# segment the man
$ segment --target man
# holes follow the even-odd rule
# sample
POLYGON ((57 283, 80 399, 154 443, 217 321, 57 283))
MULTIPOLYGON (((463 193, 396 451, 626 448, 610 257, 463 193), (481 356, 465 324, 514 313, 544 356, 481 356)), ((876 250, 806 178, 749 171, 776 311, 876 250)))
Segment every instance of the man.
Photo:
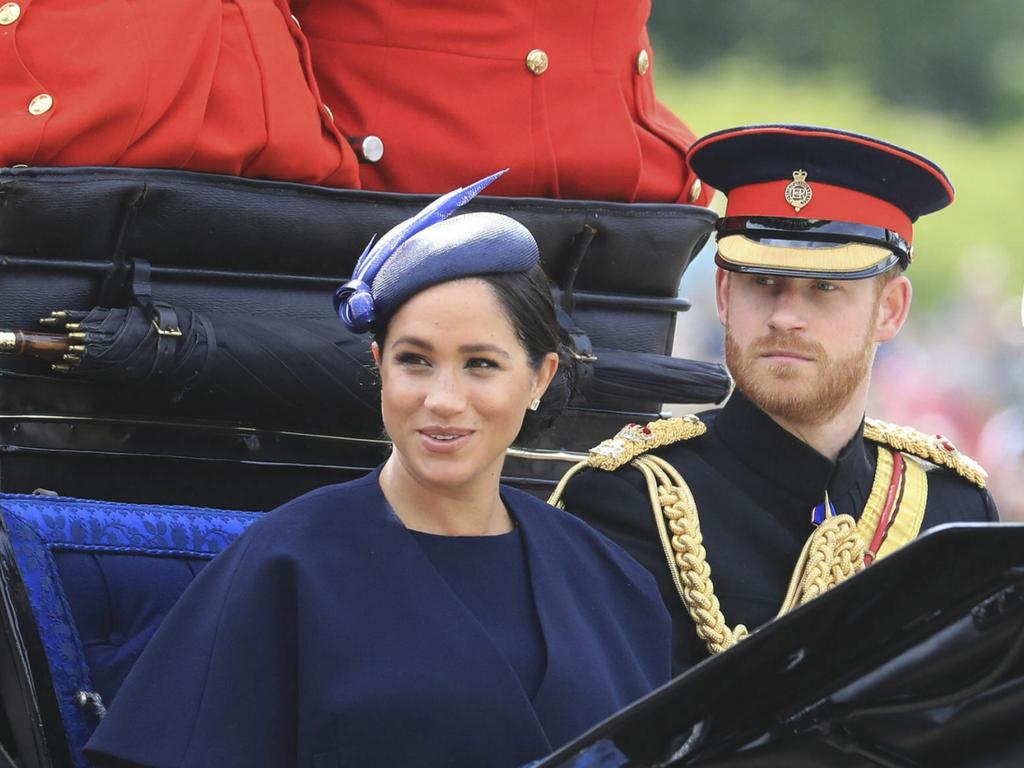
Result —
POLYGON ((912 290, 904 271, 912 259, 912 222, 951 203, 954 189, 941 169, 921 156, 872 138, 829 129, 794 126, 758 126, 719 131, 695 142, 688 159, 701 180, 729 195, 727 211, 718 224, 716 292, 720 320, 726 331, 726 360, 737 385, 725 408, 698 416, 630 426, 600 446, 564 480, 563 505, 619 542, 656 575, 674 620, 674 658, 681 669, 731 646, 748 632, 898 548, 924 528, 955 521, 994 522, 998 517, 981 468, 942 438, 864 418, 872 364, 878 346, 894 337, 908 317, 912 290))

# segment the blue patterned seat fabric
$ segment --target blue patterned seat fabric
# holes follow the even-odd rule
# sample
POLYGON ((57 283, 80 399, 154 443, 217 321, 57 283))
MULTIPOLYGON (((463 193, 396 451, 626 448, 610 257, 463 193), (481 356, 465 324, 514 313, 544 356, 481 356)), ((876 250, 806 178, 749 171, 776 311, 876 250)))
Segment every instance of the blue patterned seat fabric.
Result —
POLYGON ((144 505, 54 497, 0 494, 0 506, 43 644, 74 766, 88 766, 81 749, 95 727, 101 710, 96 704, 110 702, 136 659, 178 597, 204 565, 233 541, 260 513, 177 506, 144 505))

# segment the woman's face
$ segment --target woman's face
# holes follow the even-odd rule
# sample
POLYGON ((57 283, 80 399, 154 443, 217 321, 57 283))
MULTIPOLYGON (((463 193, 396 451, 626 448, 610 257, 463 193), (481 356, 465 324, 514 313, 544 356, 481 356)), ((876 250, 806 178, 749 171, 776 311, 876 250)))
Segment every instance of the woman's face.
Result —
POLYGON ((424 290, 406 302, 392 318, 382 348, 373 345, 381 376, 383 423, 394 445, 399 468, 424 487, 451 493, 499 478, 506 450, 519 432, 528 404, 543 394, 558 367, 557 355, 550 352, 537 371, 530 366, 528 356, 494 291, 483 279, 471 278, 444 283, 424 290))

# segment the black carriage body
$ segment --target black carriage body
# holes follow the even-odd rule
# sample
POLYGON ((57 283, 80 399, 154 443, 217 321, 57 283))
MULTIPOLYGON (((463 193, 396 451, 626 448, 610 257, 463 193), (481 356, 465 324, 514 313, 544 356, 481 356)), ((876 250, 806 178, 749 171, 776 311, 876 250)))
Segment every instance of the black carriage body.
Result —
MULTIPOLYGON (((0 326, 29 329, 53 309, 132 304, 132 290, 159 302, 202 312, 248 314, 273 322, 331 320, 333 290, 348 276, 366 243, 424 206, 430 196, 353 191, 176 171, 88 168, 0 170, 0 326)), ((342 397, 332 413, 236 402, 231 397, 178 397, 150 386, 95 384, 55 376, 38 360, 5 358, 0 369, 0 491, 29 492, 40 486, 73 496, 159 503, 182 503, 241 508, 269 508, 316 485, 351 478, 378 464, 387 450, 378 421, 348 417, 342 397)), ((682 273, 709 236, 715 214, 702 207, 484 197, 471 201, 466 210, 502 212, 524 223, 539 241, 543 265, 555 284, 561 304, 594 346, 666 355, 671 349, 677 313, 689 307, 677 294, 682 273)), ((560 452, 585 450, 626 423, 657 417, 662 403, 626 398, 604 398, 576 404, 536 447, 560 452)), ((566 464, 512 457, 505 471, 509 481, 543 496, 566 464)))
MULTIPOLYGON (((380 462, 387 448, 376 422, 325 414, 208 397, 172 397, 158 386, 104 385, 53 375, 41 361, 0 357, 0 695, 0 765, 27 768, 88 768, 81 748, 135 657, 186 583, 262 511, 317 485, 354 477, 380 462), (96 637, 97 617, 115 616, 121 630, 96 637), (103 590, 88 588, 100 569, 105 571, 103 590), (61 492, 62 497, 31 493, 39 487, 61 492)), ((971 765, 1015 764, 1023 757, 1016 726, 1024 689, 1021 527, 960 526, 929 533, 921 540, 689 672, 546 759, 543 766, 629 765, 933 765, 952 758, 971 765)), ((53 309, 133 302, 132 293, 202 312, 244 312, 284 322, 332 318, 331 292, 348 274, 366 242, 423 206, 427 197, 342 191, 179 172, 77 168, 0 170, 0 327, 28 328, 53 309)), ((681 275, 710 232, 712 212, 685 206, 480 198, 468 209, 506 212, 534 231, 563 306, 596 346, 660 354, 671 350, 681 275)), ((536 449, 509 457, 505 479, 542 495, 571 458, 627 422, 657 416, 660 402, 611 398, 578 404, 536 449)))
POLYGON ((916 540, 828 592, 764 626, 727 651, 707 659, 541 761, 535 768, 631 767, 800 768, 913 768, 917 767, 1000 768, 1024 764, 1024 745, 1019 724, 1024 698, 1024 524, 953 524, 930 529, 916 540))

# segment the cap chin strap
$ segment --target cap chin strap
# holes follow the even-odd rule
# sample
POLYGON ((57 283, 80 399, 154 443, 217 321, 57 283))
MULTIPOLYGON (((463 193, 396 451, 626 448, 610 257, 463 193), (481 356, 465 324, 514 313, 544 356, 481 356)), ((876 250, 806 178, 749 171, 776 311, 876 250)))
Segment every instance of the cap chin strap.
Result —
POLYGON ((815 250, 837 246, 861 244, 879 247, 894 254, 902 260, 905 267, 913 258, 913 248, 910 241, 896 230, 848 221, 770 216, 726 216, 715 222, 718 242, 735 235, 740 235, 766 246, 775 244, 787 247, 815 250))

